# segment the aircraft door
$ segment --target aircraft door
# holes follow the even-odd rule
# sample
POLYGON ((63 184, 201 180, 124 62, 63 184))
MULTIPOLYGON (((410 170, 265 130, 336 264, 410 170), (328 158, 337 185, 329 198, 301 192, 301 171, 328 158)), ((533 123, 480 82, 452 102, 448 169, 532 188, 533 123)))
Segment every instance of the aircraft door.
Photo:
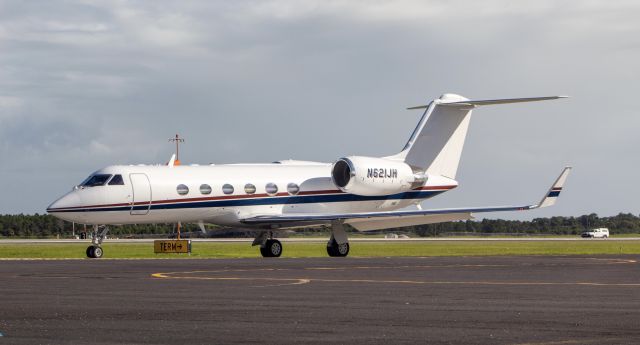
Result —
POLYGON ((132 199, 130 215, 145 215, 149 213, 152 198, 152 194, 151 185, 149 179, 147 175, 143 173, 131 173, 129 175, 132 187, 132 199))

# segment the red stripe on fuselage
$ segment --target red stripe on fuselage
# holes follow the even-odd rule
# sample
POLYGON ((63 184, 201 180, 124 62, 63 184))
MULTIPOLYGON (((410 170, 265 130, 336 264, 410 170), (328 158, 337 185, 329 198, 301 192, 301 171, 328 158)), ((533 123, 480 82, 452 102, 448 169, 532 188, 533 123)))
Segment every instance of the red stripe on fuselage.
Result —
MULTIPOLYGON (((296 196, 296 195, 292 195, 286 192, 282 192, 274 195, 270 195, 265 193, 259 194, 232 195, 209 197, 188 198, 180 199, 155 200, 150 202, 152 205, 172 203, 194 202, 203 201, 213 201, 233 199, 261 198, 268 197, 296 196)), ((148 205, 150 201, 140 201, 142 202, 110 204, 94 205, 90 205, 70 207, 51 209, 49 210, 68 210, 84 208, 118 207, 127 206, 148 205)), ((345 193, 339 190, 320 190, 316 191, 309 191, 301 192, 297 195, 317 195, 332 194, 345 193)))
MULTIPOLYGON (((235 199, 262 198, 269 197, 296 196, 315 195, 338 194, 345 193, 340 190, 319 190, 317 191, 301 191, 296 195, 292 195, 286 192, 282 192, 274 195, 270 195, 265 193, 259 194, 232 195, 209 197, 188 198, 180 199, 173 199, 149 201, 144 201, 132 203, 105 204, 101 205, 91 205, 70 207, 51 209, 49 211, 69 210, 85 208, 94 208, 117 207, 127 206, 148 205, 150 204, 155 205, 173 203, 180 203, 206 201, 213 201, 235 199)), ((449 190, 458 186, 454 185, 451 185, 449 186, 431 186, 421 187, 411 190, 414 191, 439 190, 449 190)))

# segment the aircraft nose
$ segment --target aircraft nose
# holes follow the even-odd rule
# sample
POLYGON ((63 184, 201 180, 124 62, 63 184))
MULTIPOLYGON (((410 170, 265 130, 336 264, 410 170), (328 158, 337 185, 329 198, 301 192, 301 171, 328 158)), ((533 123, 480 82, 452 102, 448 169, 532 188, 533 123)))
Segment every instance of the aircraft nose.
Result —
POLYGON ((81 206, 81 201, 79 195, 75 191, 66 194, 55 201, 47 208, 47 212, 51 213, 52 212, 61 211, 65 209, 81 206))
POLYGON ((82 206, 82 201, 80 196, 76 191, 72 191, 53 202, 47 209, 47 213, 48 213, 60 219, 72 222, 81 223, 85 223, 86 220, 84 216, 83 212, 76 212, 78 211, 77 207, 82 206))

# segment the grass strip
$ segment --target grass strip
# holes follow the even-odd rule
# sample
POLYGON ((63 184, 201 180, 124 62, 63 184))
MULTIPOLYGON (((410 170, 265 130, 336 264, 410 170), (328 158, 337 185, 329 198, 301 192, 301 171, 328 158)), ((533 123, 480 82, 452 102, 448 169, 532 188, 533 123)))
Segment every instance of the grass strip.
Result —
MULTIPOLYGON (((423 242, 365 242, 351 243, 351 257, 421 256, 526 255, 583 255, 640 254, 640 241, 577 240, 573 241, 445 241, 423 242)), ((252 247, 247 243, 231 243, 193 242, 191 255, 181 254, 154 254, 153 243, 108 243, 103 244, 104 258, 174 258, 178 259, 197 258, 242 258, 261 257, 257 247, 252 247)), ((7 244, 3 243, 0 247, 0 258, 85 258, 85 250, 88 244, 70 243, 7 244)), ((326 250, 322 243, 284 243, 283 257, 327 257, 326 250)))

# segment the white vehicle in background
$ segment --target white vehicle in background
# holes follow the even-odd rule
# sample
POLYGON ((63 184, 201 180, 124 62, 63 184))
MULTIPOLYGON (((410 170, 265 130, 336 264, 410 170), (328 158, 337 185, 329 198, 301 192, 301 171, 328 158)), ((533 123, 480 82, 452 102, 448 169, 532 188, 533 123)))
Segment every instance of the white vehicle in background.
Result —
POLYGON ((605 239, 609 237, 609 232, 608 228, 597 228, 589 231, 583 232, 580 237, 587 238, 603 238, 605 239))

